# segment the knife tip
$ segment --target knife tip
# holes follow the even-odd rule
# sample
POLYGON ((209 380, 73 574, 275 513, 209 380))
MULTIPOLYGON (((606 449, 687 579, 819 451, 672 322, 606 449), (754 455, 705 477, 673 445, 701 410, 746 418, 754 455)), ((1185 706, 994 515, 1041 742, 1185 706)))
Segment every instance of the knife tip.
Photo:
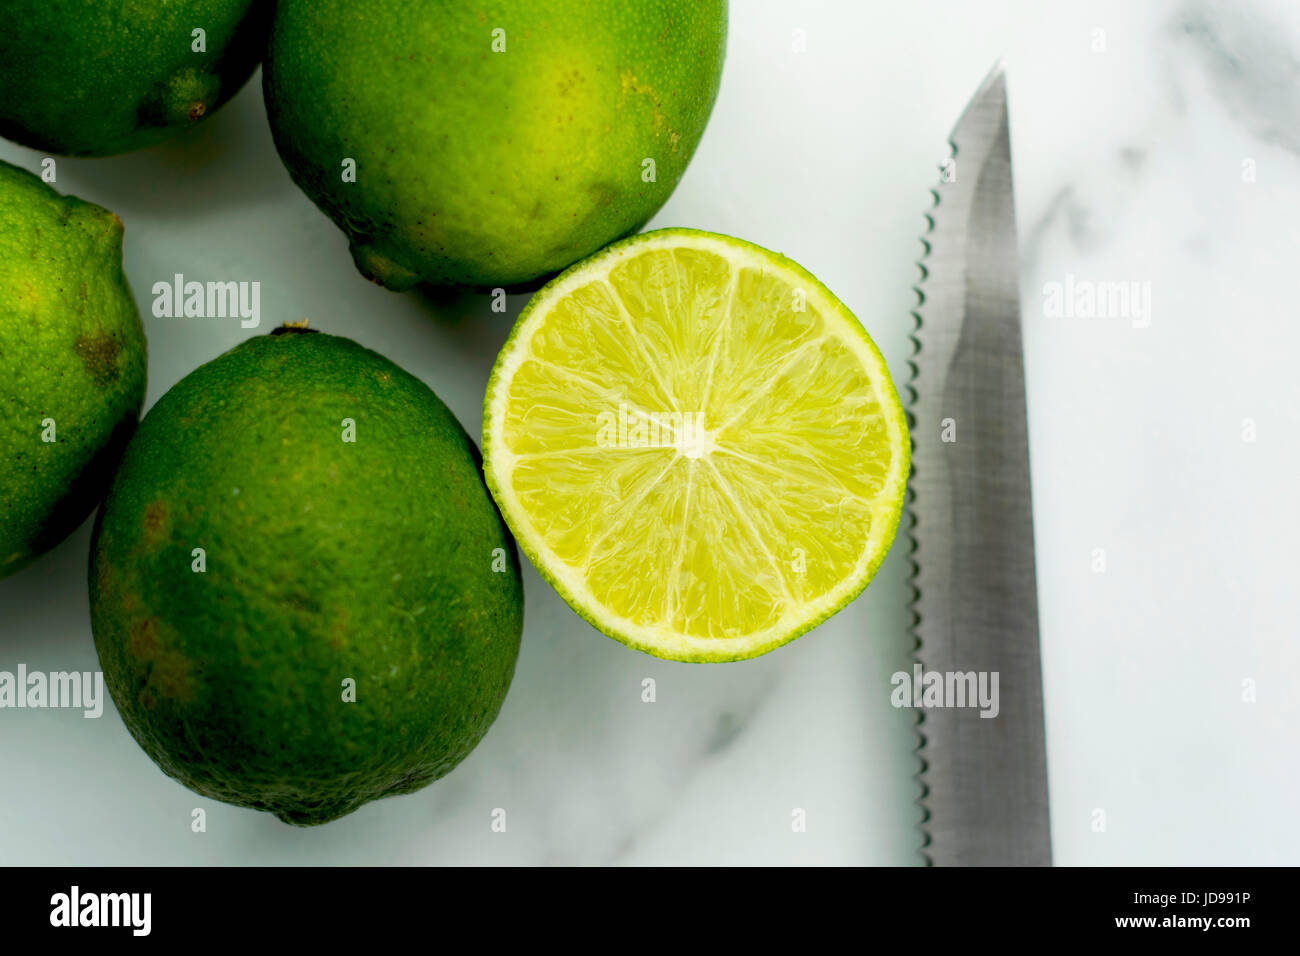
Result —
POLYGON ((984 78, 976 95, 972 100, 978 100, 991 92, 996 90, 1000 95, 1005 96, 1006 76, 1006 60, 1004 56, 999 56, 984 78))

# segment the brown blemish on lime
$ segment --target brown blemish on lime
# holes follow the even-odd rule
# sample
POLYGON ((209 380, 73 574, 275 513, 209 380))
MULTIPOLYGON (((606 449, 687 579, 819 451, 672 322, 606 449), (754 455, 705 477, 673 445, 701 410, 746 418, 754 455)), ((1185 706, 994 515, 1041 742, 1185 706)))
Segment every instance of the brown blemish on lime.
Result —
POLYGON ((16 298, 21 301, 29 302, 32 306, 39 304, 43 298, 38 292, 34 283, 27 281, 20 287, 21 291, 16 294, 16 298))
POLYGON ((349 616, 349 611, 345 608, 339 608, 336 612, 329 634, 328 642, 332 650, 340 651, 344 649, 346 643, 345 638, 349 616))
POLYGON ((162 539, 166 531, 168 519, 168 508, 164 502, 156 501, 146 506, 143 521, 146 543, 150 546, 156 546, 162 539))
POLYGON ((99 588, 106 606, 112 606, 115 602, 123 616, 134 617, 141 602, 137 592, 126 585, 126 581, 104 558, 100 558, 98 563, 99 573, 99 588))
POLYGON ((574 69, 562 75, 557 82, 557 93, 562 97, 569 95, 576 87, 584 82, 584 78, 580 70, 574 69))
POLYGON ((82 361, 83 365, 98 387, 106 389, 115 383, 121 377, 117 361, 121 351, 121 345, 114 337, 103 335, 90 335, 82 334, 74 344, 74 351, 82 361))
POLYGON ((656 138, 663 132, 668 132, 672 153, 677 151, 680 134, 668 127, 667 118, 661 110, 661 100, 659 94, 650 85, 639 82, 636 76, 629 71, 625 70, 620 74, 621 87, 624 94, 630 93, 650 97, 653 104, 653 126, 656 138))
POLYGON ((157 655, 159 650, 156 618, 149 617, 136 620, 131 624, 128 641, 128 649, 133 656, 141 660, 153 660, 157 655))
POLYGON ((188 116, 191 121, 196 121, 202 117, 206 111, 206 104, 201 101, 192 103, 188 112, 188 116))
POLYGON ((165 643, 161 636, 158 621, 153 617, 136 619, 131 625, 127 644, 129 652, 142 664, 148 665, 148 674, 145 687, 140 696, 141 705, 151 710, 154 696, 186 703, 193 699, 194 689, 190 674, 191 667, 189 659, 165 643), (146 702, 146 694, 151 699, 146 702))

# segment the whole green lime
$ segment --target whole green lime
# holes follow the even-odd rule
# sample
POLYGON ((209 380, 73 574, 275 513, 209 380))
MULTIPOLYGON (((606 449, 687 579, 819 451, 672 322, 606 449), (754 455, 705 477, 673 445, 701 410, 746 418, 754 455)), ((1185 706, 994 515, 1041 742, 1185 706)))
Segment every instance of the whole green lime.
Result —
POLYGON ((62 196, 33 174, 0 161, 0 578, 10 575, 68 536, 89 514, 107 490, 114 469, 137 423, 146 386, 146 344, 139 314, 122 269, 123 222, 110 211, 70 196, 62 196))
POLYGON ((646 223, 672 194, 700 140, 719 87, 726 42, 727 0, 627 0, 593 3, 582 0, 494 0, 471 4, 416 0, 279 0, 263 79, 267 108, 277 147, 294 181, 350 238, 354 260, 363 274, 397 291, 421 282, 482 288, 520 286, 563 268, 646 223))
POLYGON ((108 156, 159 143, 217 109, 245 83, 264 54, 270 4, 267 0, 6 0, 0 32, 0 135, 35 149, 72 156, 108 156))
POLYGON ((514 671, 522 627, 522 589, 515 547, 483 485, 480 454, 452 414, 427 386, 385 358, 343 337, 288 329, 249 340, 182 379, 145 415, 99 516, 92 545, 90 586, 93 633, 107 685, 129 731, 166 773, 207 797, 271 812, 288 823, 308 825, 330 821, 382 796, 413 792, 452 770, 479 743, 500 710, 514 671))

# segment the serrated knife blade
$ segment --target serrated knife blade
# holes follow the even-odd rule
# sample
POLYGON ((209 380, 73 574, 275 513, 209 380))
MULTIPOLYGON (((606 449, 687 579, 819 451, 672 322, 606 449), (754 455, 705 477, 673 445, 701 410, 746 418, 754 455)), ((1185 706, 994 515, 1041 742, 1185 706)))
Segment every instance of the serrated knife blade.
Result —
POLYGON ((1051 865, 1048 796, 1023 355, 1005 70, 1000 61, 983 83, 949 136, 953 154, 938 187, 922 265, 911 414, 914 448, 911 496, 917 651, 921 680, 913 690, 920 712, 925 854, 934 865, 1051 865), (995 698, 996 708, 968 699, 978 686, 995 698))

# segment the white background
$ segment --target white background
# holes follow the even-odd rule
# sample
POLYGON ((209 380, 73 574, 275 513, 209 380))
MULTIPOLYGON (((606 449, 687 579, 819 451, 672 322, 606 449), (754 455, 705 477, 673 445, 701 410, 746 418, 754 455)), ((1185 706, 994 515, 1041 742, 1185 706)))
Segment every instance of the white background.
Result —
MULTIPOLYGON (((905 381, 919 233, 949 128, 995 58, 1007 57, 1020 234, 1055 855, 1064 864, 1300 863, 1300 640, 1297 478, 1300 402, 1297 257, 1300 252, 1300 10, 1293 2, 734 2, 724 83, 710 127, 685 180, 652 225, 686 225, 737 235, 795 257, 852 307, 905 381), (1045 317, 1042 287, 1065 278, 1151 283, 1152 322, 1045 317), (1106 572, 1093 573, 1094 549, 1105 550, 1106 572)), ((514 687, 490 736, 454 774, 417 795, 381 801, 329 826, 307 830, 200 798, 162 775, 130 738, 111 706, 100 721, 69 711, 0 711, 0 863, 757 863, 919 863, 911 715, 888 706, 889 674, 907 667, 905 562, 898 547, 867 594, 842 614, 794 644, 752 663, 716 666, 667 664, 635 653, 590 630, 527 568, 527 629, 514 687), (640 703, 642 678, 658 680, 658 704, 640 703), (193 808, 207 810, 207 833, 190 832, 193 808), (496 807, 508 811, 507 833, 488 829, 496 807), (792 809, 807 811, 807 833, 791 832, 792 809)), ((59 162, 59 188, 114 209, 127 222, 126 269, 145 313, 150 349, 150 404, 180 377, 250 335, 233 321, 156 319, 148 315, 151 285, 170 278, 261 281, 264 327, 304 317, 386 354, 431 384, 476 437, 489 365, 526 297, 512 297, 509 316, 490 314, 483 296, 388 294, 355 274, 342 235, 294 188, 273 152, 257 81, 186 140, 120 159, 59 162)), ((95 670, 84 585, 88 525, 40 563, 0 584, 0 670, 95 670)), ((37 170, 39 154, 0 142, 0 158, 37 170)))

